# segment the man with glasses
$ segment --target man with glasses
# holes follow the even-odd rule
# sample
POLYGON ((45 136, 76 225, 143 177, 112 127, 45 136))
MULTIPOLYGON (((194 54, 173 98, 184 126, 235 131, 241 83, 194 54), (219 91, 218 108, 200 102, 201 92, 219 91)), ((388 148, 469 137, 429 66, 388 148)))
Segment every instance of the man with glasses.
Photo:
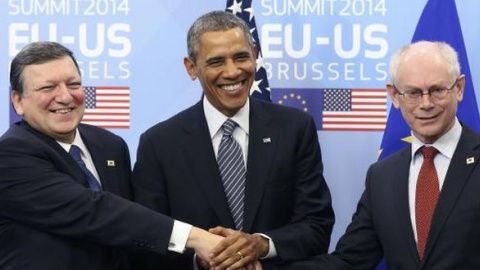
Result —
POLYGON ((393 55, 390 64, 391 83, 387 84, 387 90, 396 108, 400 110, 406 122, 412 130, 411 145, 370 167, 366 179, 366 188, 361 198, 351 223, 332 254, 319 256, 311 260, 292 264, 290 269, 373 269, 384 257, 389 269, 480 269, 480 168, 477 164, 480 157, 480 136, 459 122, 456 116, 458 103, 462 100, 466 77, 461 74, 457 55, 453 48, 446 43, 421 41, 404 47, 393 55))

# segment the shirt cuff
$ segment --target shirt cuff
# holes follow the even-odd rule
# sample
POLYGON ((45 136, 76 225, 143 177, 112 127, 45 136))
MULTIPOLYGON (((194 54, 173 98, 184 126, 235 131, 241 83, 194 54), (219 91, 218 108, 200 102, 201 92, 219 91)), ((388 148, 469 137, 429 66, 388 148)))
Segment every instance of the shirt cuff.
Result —
POLYGON ((192 228, 192 225, 185 223, 180 221, 174 220, 174 223, 172 233, 169 242, 168 250, 174 252, 179 253, 183 253, 185 250, 186 245, 188 238, 189 235, 192 228))
POLYGON ((259 258, 261 259, 266 259, 273 258, 277 256, 277 252, 273 241, 270 237, 264 234, 260 233, 257 233, 260 235, 265 238, 269 240, 269 250, 266 256, 262 257, 259 258))

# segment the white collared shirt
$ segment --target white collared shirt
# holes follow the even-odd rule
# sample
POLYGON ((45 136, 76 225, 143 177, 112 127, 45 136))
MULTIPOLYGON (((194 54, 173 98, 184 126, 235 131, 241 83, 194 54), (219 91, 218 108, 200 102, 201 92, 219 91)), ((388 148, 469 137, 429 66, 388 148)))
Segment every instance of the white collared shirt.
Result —
POLYGON ((81 151, 81 157, 84 162, 85 163, 88 170, 94 175, 96 179, 100 184, 101 186, 101 181, 99 177, 99 175, 94 165, 92 157, 82 139, 77 128, 76 130, 74 139, 72 143, 70 144, 57 141, 64 150, 68 153, 72 145, 75 145, 79 147, 81 151))
MULTIPOLYGON (((248 156, 249 130, 250 102, 248 98, 242 109, 241 107, 233 117, 227 117, 219 111, 210 103, 206 97, 204 97, 203 102, 204 112, 209 130, 215 156, 217 159, 219 146, 223 135, 222 124, 229 118, 235 121, 240 126, 234 130, 233 135, 234 138, 241 147, 244 159, 246 169, 248 170, 247 165, 246 167, 248 156)), ((277 256, 276 248, 272 239, 267 235, 260 233, 261 235, 269 240, 269 249, 268 254, 263 258, 271 258, 277 256)))
POLYGON ((238 128, 234 129, 233 136, 234 138, 240 146, 242 150, 243 155, 245 164, 247 164, 248 154, 249 119, 250 108, 249 104, 249 100, 248 98, 245 104, 234 116, 230 117, 226 116, 220 112, 208 102, 207 98, 204 98, 203 101, 204 112, 209 130, 215 155, 217 159, 219 146, 223 135, 222 125, 229 117, 233 120, 238 124, 238 128))
MULTIPOLYGON (((457 118, 454 125, 447 133, 446 133, 431 145, 427 145, 435 147, 439 152, 434 159, 434 164, 437 172, 439 183, 439 188, 441 192, 450 163, 461 136, 462 128, 457 118)), ((409 184, 408 188, 410 216, 415 239, 417 241, 416 221, 415 212, 416 186, 418 177, 423 161, 423 155, 418 150, 425 145, 426 145, 417 138, 412 134, 412 150, 411 154, 412 156, 409 174, 409 184)))

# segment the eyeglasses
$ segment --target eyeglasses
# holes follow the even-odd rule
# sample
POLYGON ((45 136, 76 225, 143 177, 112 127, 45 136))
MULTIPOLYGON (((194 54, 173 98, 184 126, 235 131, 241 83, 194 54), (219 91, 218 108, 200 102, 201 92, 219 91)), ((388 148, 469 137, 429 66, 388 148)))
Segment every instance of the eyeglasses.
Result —
POLYGON ((393 86, 397 93, 403 97, 406 102, 414 104, 415 103, 419 103, 424 95, 428 95, 434 100, 440 100, 446 97, 449 91, 453 90, 453 89, 456 85, 458 81, 458 77, 450 88, 448 88, 440 86, 433 86, 427 90, 429 91, 425 93, 420 89, 415 89, 407 90, 403 93, 399 91, 397 87, 394 84, 393 86))

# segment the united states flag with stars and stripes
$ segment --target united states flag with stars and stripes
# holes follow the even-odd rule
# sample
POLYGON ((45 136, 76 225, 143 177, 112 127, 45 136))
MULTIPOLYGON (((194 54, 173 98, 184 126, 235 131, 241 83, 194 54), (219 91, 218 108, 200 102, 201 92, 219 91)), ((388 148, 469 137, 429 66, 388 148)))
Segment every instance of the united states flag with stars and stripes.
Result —
POLYGON ((130 88, 118 86, 117 87, 95 86, 84 86, 85 94, 85 113, 81 123, 84 123, 94 125, 105 128, 128 129, 130 126, 130 88))
POLYGON ((261 48, 258 36, 258 32, 256 26, 252 4, 252 0, 227 0, 226 11, 234 14, 241 18, 246 22, 249 27, 255 43, 257 51, 257 68, 254 82, 250 91, 250 95, 256 98, 262 99, 267 101, 271 101, 270 92, 270 88, 268 82, 267 75, 261 52, 261 48))

